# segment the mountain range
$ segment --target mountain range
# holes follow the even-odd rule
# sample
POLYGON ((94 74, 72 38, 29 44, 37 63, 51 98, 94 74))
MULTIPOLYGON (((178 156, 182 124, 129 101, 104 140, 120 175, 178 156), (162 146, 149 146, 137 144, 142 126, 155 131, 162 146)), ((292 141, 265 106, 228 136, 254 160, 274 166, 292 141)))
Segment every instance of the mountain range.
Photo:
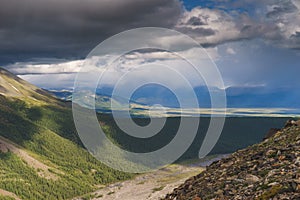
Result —
MULTIPOLYGON (((105 86, 98 87, 95 93, 87 89, 86 91, 82 92, 82 95, 77 95, 76 102, 86 107, 91 107, 91 98, 95 98, 95 107, 98 112, 111 114, 113 109, 121 111, 125 111, 129 110, 132 117, 145 117, 149 115, 160 117, 163 116, 199 116, 220 115, 222 110, 215 108, 211 109, 210 97, 209 92, 207 87, 195 87, 194 89, 199 104, 199 108, 189 108, 181 107, 175 95, 165 87, 161 87, 157 85, 147 85, 135 91, 129 100, 116 94, 113 95, 113 87, 105 86), (115 106, 113 108, 111 102, 115 106), (164 113, 162 111, 162 105, 164 113)), ((300 115, 300 109, 296 101, 297 101, 299 94, 295 91, 287 91, 284 89, 280 89, 277 91, 270 91, 263 87, 231 87, 226 89, 227 105, 226 116, 248 116, 281 117, 295 117, 300 115)), ((50 89, 47 91, 63 101, 72 101, 73 91, 60 88, 50 89)), ((211 92, 215 93, 216 95, 220 94, 221 90, 217 88, 210 88, 211 92)))
MULTIPOLYGON (((241 87, 233 86, 222 90, 216 87, 209 88, 213 92, 217 94, 223 91, 226 93, 227 101, 227 108, 284 108, 299 109, 300 107, 297 103, 297 101, 300 97, 298 91, 293 91, 286 88, 278 88, 275 90, 271 90, 264 86, 249 86, 241 87)), ((154 84, 150 85, 147 85, 137 90, 132 96, 130 101, 138 104, 150 106, 157 104, 161 104, 163 106, 172 108, 176 108, 180 107, 175 95, 168 89, 164 87, 154 84)), ((202 108, 211 108, 210 96, 208 88, 204 86, 197 86, 193 88, 198 100, 199 106, 202 108)), ((59 98, 67 100, 71 100, 72 96, 72 90, 66 90, 63 88, 50 88, 49 91, 59 98)), ((111 98, 113 91, 114 87, 107 85, 97 87, 96 94, 100 96, 105 96, 111 98)))

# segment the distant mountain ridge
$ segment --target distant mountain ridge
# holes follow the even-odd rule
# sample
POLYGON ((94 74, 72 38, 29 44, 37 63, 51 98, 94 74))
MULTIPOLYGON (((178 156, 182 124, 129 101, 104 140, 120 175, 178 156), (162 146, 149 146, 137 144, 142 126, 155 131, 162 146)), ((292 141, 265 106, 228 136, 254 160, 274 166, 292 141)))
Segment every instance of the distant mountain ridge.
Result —
MULTIPOLYGON (((244 87, 229 87, 225 89, 227 100, 227 107, 232 108, 300 108, 297 102, 300 97, 299 91, 292 91, 286 88, 279 88, 276 90, 271 90, 263 86, 246 86, 244 87)), ((147 85, 138 91, 134 93, 130 100, 135 103, 144 105, 151 106, 155 104, 160 104, 163 106, 173 108, 178 108, 179 104, 174 94, 166 88, 155 85, 147 85)), ((210 95, 207 86, 198 86, 193 88, 197 96, 199 105, 202 108, 211 108, 210 95)), ((106 85, 97 88, 96 94, 102 96, 112 97, 113 87, 106 85)), ((66 91, 62 87, 57 89, 53 89, 53 92, 57 97, 70 100, 72 94, 71 91, 66 91)), ((215 87, 210 89, 217 94, 222 90, 215 87)))
MULTIPOLYGON (((95 95, 91 90, 82 91, 82 95, 77 95, 76 103, 86 107, 95 108, 92 104, 95 100, 95 106, 97 112, 102 113, 111 114, 113 109, 115 110, 122 111, 120 113, 129 111, 132 117, 148 117, 150 112, 152 116, 166 116, 170 117, 181 116, 200 116, 220 115, 220 109, 216 108, 211 108, 210 101, 210 96, 206 87, 199 87, 195 88, 195 91, 198 96, 199 104, 199 108, 194 108, 184 107, 180 108, 176 98, 170 91, 164 92, 167 88, 160 88, 157 95, 156 86, 150 85, 132 95, 131 99, 126 99, 116 95, 112 96, 113 88, 106 86, 97 89, 95 95), (165 109, 163 110, 159 107, 157 105, 162 105, 165 109), (114 107, 112 107, 111 102, 113 102, 114 107)), ((296 108, 298 104, 294 102, 295 97, 290 102, 285 100, 285 99, 288 94, 281 96, 279 95, 280 91, 272 94, 268 93, 265 94, 265 89, 261 88, 256 91, 255 88, 226 88, 227 102, 226 116, 255 117, 295 117, 300 116, 300 108, 296 108), (269 103, 270 95, 273 98, 275 103, 269 103), (256 101, 260 101, 260 103, 255 103, 256 101), (243 93, 248 90, 247 94, 243 93), (253 106, 257 104, 257 108, 253 106), (284 107, 277 107, 280 105, 284 107)), ((73 94, 71 90, 66 90, 61 88, 48 91, 58 98, 67 101, 72 101, 73 94)), ((211 91, 216 93, 216 96, 220 92, 218 88, 212 88, 211 91)), ((292 91, 289 95, 294 95, 292 91)))

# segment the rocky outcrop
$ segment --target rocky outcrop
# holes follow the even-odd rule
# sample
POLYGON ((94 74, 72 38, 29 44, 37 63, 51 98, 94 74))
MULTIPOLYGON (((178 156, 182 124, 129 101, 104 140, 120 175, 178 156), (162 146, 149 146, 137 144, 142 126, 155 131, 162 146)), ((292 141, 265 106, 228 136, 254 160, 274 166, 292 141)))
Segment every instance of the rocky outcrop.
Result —
POLYGON ((202 173, 188 180, 181 186, 165 197, 166 200, 174 199, 179 200, 194 200, 219 199, 251 200, 255 199, 260 200, 267 200, 272 199, 276 200, 287 199, 300 199, 300 128, 297 121, 281 130, 277 130, 272 137, 265 139, 262 143, 254 145, 243 150, 238 151, 227 158, 214 162, 202 173))
POLYGON ((272 128, 271 128, 268 132, 263 139, 264 140, 265 140, 274 136, 277 132, 281 130, 282 129, 272 128))
POLYGON ((284 128, 286 128, 294 126, 300 126, 300 120, 297 121, 293 120, 288 120, 284 128))

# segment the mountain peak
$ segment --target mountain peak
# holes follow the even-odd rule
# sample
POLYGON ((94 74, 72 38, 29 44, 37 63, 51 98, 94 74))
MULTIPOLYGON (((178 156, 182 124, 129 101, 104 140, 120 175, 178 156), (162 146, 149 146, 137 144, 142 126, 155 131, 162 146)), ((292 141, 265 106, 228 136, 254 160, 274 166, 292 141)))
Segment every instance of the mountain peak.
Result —
POLYGON ((4 68, 0 68, 0 95, 7 97, 11 97, 19 99, 25 99, 29 100, 30 98, 30 102, 43 103, 54 102, 58 102, 58 100, 53 96, 47 92, 29 83, 18 77, 4 68))

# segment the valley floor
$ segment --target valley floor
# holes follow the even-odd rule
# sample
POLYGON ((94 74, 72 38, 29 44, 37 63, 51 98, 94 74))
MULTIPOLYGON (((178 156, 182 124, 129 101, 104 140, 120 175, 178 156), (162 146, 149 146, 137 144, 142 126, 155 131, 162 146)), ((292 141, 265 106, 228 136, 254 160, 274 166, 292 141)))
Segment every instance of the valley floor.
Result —
POLYGON ((96 199, 115 200, 115 199, 130 200, 155 200, 159 199, 164 196, 175 188, 184 183, 184 181, 190 177, 195 175, 204 170, 200 167, 195 167, 179 165, 173 165, 163 169, 138 176, 132 180, 122 182, 109 185, 95 192, 92 196, 96 199))
MULTIPOLYGON (((134 179, 109 185, 102 188, 86 197, 90 198, 94 200, 113 200, 117 199, 128 200, 157 200, 161 198, 165 197, 165 195, 173 191, 173 189, 184 183, 187 179, 198 174, 204 170, 205 170, 205 166, 209 165, 213 160, 218 160, 225 156, 218 156, 216 157, 210 158, 203 160, 194 161, 187 164, 173 164, 165 168, 155 171, 139 175, 136 177, 134 179)), ((72 200, 78 200, 84 198, 76 198, 72 200)))

